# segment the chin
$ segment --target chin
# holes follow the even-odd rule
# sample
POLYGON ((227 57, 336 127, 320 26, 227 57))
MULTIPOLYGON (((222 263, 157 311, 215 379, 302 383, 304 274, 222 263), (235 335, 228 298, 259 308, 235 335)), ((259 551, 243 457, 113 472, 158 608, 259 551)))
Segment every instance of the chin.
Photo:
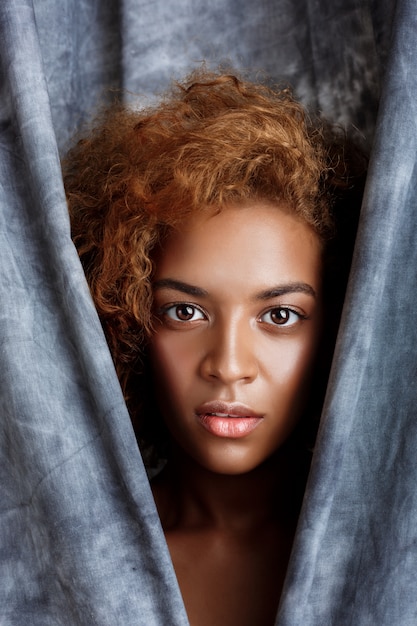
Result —
POLYGON ((275 456, 275 452, 263 457, 242 454, 235 451, 226 451, 204 459, 193 456, 193 461, 205 470, 215 474, 231 476, 239 476, 251 473, 265 465, 268 460, 275 456))

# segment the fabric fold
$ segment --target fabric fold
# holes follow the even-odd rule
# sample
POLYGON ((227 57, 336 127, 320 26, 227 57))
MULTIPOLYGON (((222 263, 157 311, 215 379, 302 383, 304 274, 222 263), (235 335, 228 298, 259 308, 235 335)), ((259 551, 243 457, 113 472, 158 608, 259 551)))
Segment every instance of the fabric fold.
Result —
POLYGON ((71 238, 57 148, 32 4, 24 1, 3 5, 0 11, 2 51, 2 85, 10 95, 2 107, 1 172, 0 204, 1 210, 1 290, 0 339, 2 362, 0 377, 1 421, 0 507, 1 551, 0 621, 4 624, 84 624, 175 624, 187 623, 167 548, 112 361, 71 238))

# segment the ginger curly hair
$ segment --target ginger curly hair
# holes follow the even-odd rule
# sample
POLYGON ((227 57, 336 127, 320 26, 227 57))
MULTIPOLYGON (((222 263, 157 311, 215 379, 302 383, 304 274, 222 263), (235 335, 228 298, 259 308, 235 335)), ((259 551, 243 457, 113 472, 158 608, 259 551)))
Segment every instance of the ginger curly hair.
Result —
MULTIPOLYGON (((72 227, 72 232, 109 345, 134 424, 138 425, 149 395, 146 348, 151 325, 153 250, 173 228, 179 227, 192 212, 239 204, 258 199, 284 205, 312 227, 322 241, 325 251, 328 242, 333 240, 335 229, 334 204, 343 191, 351 187, 352 176, 347 165, 345 142, 320 122, 312 120, 288 89, 279 90, 226 75, 201 70, 173 87, 154 107, 138 109, 117 105, 103 112, 85 137, 70 150, 63 163, 64 178, 72 227)), ((139 437, 157 440, 159 435, 138 427, 139 437)))

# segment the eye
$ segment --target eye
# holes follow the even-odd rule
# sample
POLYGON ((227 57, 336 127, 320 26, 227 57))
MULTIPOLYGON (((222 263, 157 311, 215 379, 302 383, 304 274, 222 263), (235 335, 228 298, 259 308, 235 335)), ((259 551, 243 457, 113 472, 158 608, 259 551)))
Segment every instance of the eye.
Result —
POLYGON ((277 307, 267 311, 260 317, 260 321, 273 325, 278 326, 282 326, 289 327, 294 325, 302 319, 306 319, 301 313, 297 312, 290 308, 286 307, 277 307))
POLYGON ((172 305, 163 309, 163 313, 169 318, 175 321, 185 322, 205 319, 205 315, 200 309, 193 305, 184 303, 172 305))

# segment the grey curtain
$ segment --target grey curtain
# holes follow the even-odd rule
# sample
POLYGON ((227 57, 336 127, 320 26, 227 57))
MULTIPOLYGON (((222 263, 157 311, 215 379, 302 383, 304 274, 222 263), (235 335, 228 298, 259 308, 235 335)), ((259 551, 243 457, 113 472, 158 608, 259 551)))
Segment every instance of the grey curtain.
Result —
POLYGON ((1 626, 186 625, 187 620, 162 532, 112 362, 71 240, 58 158, 78 126, 120 87, 127 99, 138 93, 149 97, 205 58, 209 64, 230 64, 292 84, 301 98, 357 133, 373 151, 351 278, 320 433, 277 623, 282 626, 364 625, 413 626, 417 623, 415 583, 417 567, 417 323, 417 198, 415 176, 417 148, 417 7, 415 1, 310 0, 213 0, 209 4, 200 0, 2 0, 0 7, 0 619, 1 626))

